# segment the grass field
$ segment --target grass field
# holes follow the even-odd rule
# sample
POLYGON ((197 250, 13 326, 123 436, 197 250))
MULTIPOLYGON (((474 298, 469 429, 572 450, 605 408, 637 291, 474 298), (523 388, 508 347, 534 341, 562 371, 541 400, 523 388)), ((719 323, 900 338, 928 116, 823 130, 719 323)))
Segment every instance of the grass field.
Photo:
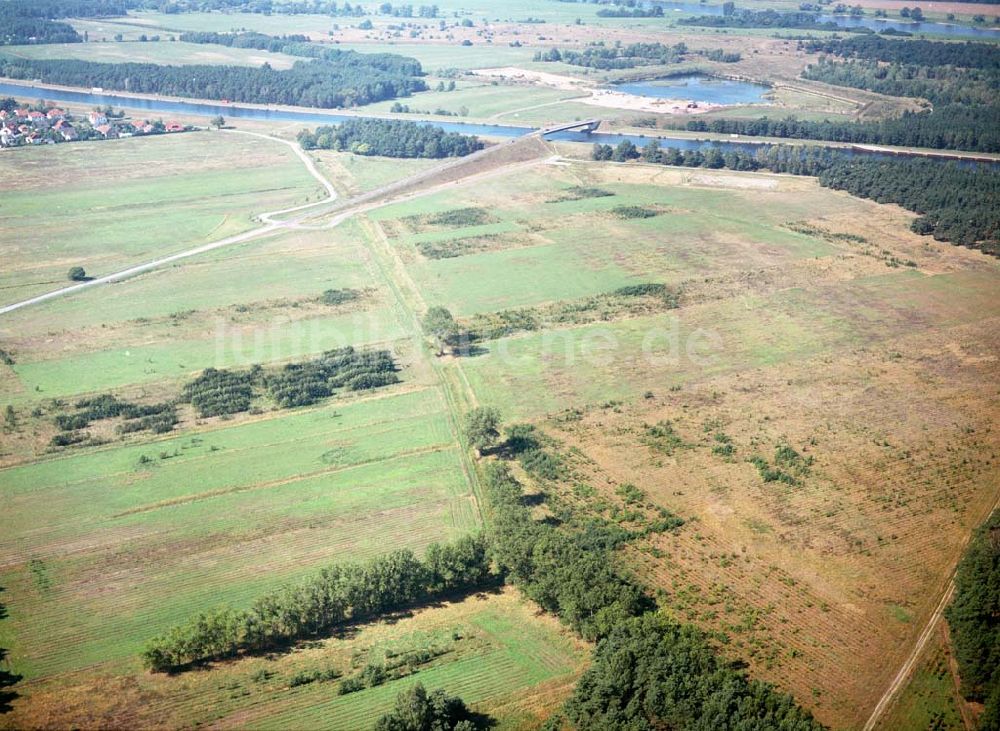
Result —
POLYGON ((16 190, 8 191, 0 204, 0 248, 5 264, 0 280, 0 303, 16 301, 64 285, 68 268, 82 265, 90 276, 111 273, 131 265, 254 228, 253 214, 295 205, 319 194, 316 183, 293 153, 283 145, 239 136, 197 132, 174 135, 19 149, 0 158, 0 175, 19 180, 16 190))
POLYGON ((252 727, 286 727, 347 730, 369 727, 378 715, 391 707, 397 693, 419 680, 429 689, 444 688, 459 694, 477 710, 503 717, 498 729, 532 728, 566 697, 584 662, 588 650, 551 619, 537 617, 516 593, 509 590, 442 604, 360 628, 346 636, 315 642, 291 652, 218 665, 210 671, 175 677, 139 673, 135 661, 109 662, 87 671, 66 672, 34 684, 34 715, 15 714, 9 721, 23 728, 61 725, 71 719, 84 725, 108 725, 126 717, 146 727, 167 728, 211 724, 217 728, 252 727), (391 655, 431 647, 444 653, 410 676, 345 696, 336 695, 336 682, 319 682, 291 688, 288 681, 298 673, 334 668, 347 677, 369 662, 380 662, 391 655), (102 706, 92 699, 113 689, 116 702, 102 706))
POLYGON ((136 654, 145 640, 189 615, 193 607, 223 602, 243 605, 267 588, 306 574, 325 563, 384 552, 389 546, 421 548, 431 541, 450 539, 477 526, 477 512, 460 468, 439 395, 425 390, 264 418, 231 427, 220 426, 161 440, 44 461, 2 473, 9 525, 2 551, 6 565, 0 584, 19 599, 11 605, 10 629, 16 638, 13 664, 32 678, 136 654))

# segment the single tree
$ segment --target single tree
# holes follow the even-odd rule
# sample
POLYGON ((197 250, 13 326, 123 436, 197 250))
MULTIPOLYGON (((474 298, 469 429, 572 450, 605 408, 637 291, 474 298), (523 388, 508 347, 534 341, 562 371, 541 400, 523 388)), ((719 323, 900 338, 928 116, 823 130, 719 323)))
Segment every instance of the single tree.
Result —
POLYGON ((87 277, 86 273, 83 267, 75 266, 70 268, 67 275, 71 281, 85 281, 87 277))
POLYGON ((457 325, 453 316, 447 308, 440 306, 435 306, 428 309, 423 319, 423 326, 426 333, 434 338, 438 345, 438 356, 443 355, 445 345, 449 342, 454 340, 457 333, 457 325))
POLYGON ((225 126, 225 121, 223 115, 219 115, 212 118, 210 124, 218 129, 220 129, 225 126))
POLYGON ((466 416, 465 435, 471 446, 480 452, 494 445, 500 435, 499 428, 501 417, 497 409, 490 407, 477 407, 466 416))

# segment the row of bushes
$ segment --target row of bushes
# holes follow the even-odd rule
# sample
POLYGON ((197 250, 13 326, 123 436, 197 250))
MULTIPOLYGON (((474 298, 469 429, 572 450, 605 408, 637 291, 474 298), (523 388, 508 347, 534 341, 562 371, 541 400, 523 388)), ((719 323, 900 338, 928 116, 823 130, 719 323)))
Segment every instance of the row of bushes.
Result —
POLYGON ((149 669, 160 672, 177 671, 203 662, 233 657, 242 652, 259 652, 322 633, 342 625, 378 616, 438 597, 483 586, 496 580, 491 573, 485 540, 480 536, 466 536, 450 544, 429 546, 422 561, 409 550, 396 551, 364 562, 335 564, 297 585, 287 586, 258 597, 248 610, 224 607, 201 613, 189 621, 150 641, 142 652, 143 661, 149 669))

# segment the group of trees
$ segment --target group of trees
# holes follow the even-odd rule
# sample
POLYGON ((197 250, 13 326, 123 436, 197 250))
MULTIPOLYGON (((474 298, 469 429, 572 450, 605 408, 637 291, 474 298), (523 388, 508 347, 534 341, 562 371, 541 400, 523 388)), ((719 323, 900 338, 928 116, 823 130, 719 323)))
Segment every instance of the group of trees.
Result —
POLYGON ((816 731, 822 727, 808 712, 799 707, 791 696, 779 693, 769 684, 750 679, 714 651, 703 633, 691 626, 679 625, 659 615, 651 613, 618 624, 596 647, 591 665, 581 678, 565 707, 566 718, 580 731, 602 731, 606 729, 628 729, 632 731, 651 731, 662 728, 755 731, 816 731))
POLYGON ((439 13, 439 9, 437 5, 419 5, 415 12, 413 4, 392 5, 392 3, 384 2, 378 6, 377 11, 379 14, 388 16, 409 18, 413 17, 428 18, 437 18, 439 13))
POLYGON ((349 119, 336 126, 321 126, 314 131, 302 130, 298 135, 298 141, 304 149, 331 149, 351 152, 361 155, 374 155, 404 158, 439 158, 464 156, 483 148, 484 144, 475 136, 443 131, 441 127, 409 121, 367 118, 349 119))
POLYGON ((600 41, 581 50, 551 48, 549 51, 538 51, 534 56, 534 61, 551 62, 561 62, 577 66, 600 69, 625 69, 648 65, 663 65, 680 63, 689 51, 683 42, 670 46, 660 43, 636 43, 624 45, 619 43, 609 46, 600 41))
POLYGON ((484 586, 497 580, 490 570, 485 540, 480 536, 466 536, 452 543, 430 545, 421 561, 410 550, 399 550, 362 562, 334 564, 298 584, 284 587, 258 597, 247 611, 224 607, 201 613, 187 622, 148 642, 142 653, 144 664, 155 672, 174 672, 202 662, 233 657, 242 652, 259 652, 317 635, 338 626, 379 616, 431 599, 484 586))
POLYGON ((66 433, 86 428, 93 422, 119 417, 124 419, 119 429, 123 434, 147 430, 157 433, 165 433, 171 431, 178 420, 176 414, 175 404, 170 401, 144 405, 122 400, 111 394, 103 394, 78 401, 74 412, 58 414, 54 419, 55 426, 66 433))
POLYGON ((224 32, 198 32, 183 32, 178 37, 179 41, 197 44, 211 44, 237 48, 246 48, 276 52, 282 52, 290 43, 308 43, 308 37, 301 34, 294 34, 274 36, 256 32, 224 32))
POLYGON ((425 81, 412 72, 420 67, 418 62, 389 54, 364 54, 330 48, 323 57, 309 62, 298 61, 288 70, 275 70, 267 64, 257 68, 239 66, 205 65, 172 66, 142 63, 103 63, 73 60, 37 60, 3 57, 0 61, 0 75, 15 79, 39 80, 46 83, 88 87, 94 86, 123 91, 226 100, 253 103, 294 105, 327 108, 345 108, 408 95, 427 88, 425 81), (403 63, 386 63, 393 57, 403 63))
POLYGON ((979 249, 1000 256, 1000 210, 996 205, 1000 192, 1000 171, 989 165, 965 165, 916 157, 855 154, 838 150, 811 146, 763 145, 753 153, 735 147, 685 151, 673 148, 662 148, 653 140, 640 151, 628 140, 616 146, 594 145, 593 159, 623 161, 640 158, 648 162, 691 167, 723 168, 749 171, 765 169, 775 172, 818 177, 819 184, 883 203, 895 203, 921 215, 910 226, 916 233, 932 235, 936 239, 979 249))
POLYGON ((375 731, 473 731, 484 726, 478 715, 471 712, 461 698, 448 695, 444 690, 438 690, 428 693, 420 682, 410 688, 399 693, 393 710, 379 718, 375 725, 375 731))
POLYGON ((976 532, 956 571, 954 598, 944 613, 949 623, 952 644, 959 667, 963 694, 968 698, 985 704, 985 710, 979 720, 979 729, 1000 729, 1000 511, 993 514, 976 532))
POLYGON ((599 17, 628 18, 662 18, 664 14, 662 5, 658 5, 630 7, 624 7, 620 5, 612 5, 614 6, 602 8, 595 13, 599 17))
POLYGON ((357 350, 350 346, 325 352, 315 359, 285 364, 278 368, 266 370, 258 364, 247 370, 207 369, 183 388, 179 401, 191 403, 202 418, 243 412, 249 410, 254 397, 259 393, 268 395, 281 408, 291 408, 310 405, 330 396, 339 389, 358 391, 377 388, 399 382, 397 367, 390 352, 386 350, 357 350))

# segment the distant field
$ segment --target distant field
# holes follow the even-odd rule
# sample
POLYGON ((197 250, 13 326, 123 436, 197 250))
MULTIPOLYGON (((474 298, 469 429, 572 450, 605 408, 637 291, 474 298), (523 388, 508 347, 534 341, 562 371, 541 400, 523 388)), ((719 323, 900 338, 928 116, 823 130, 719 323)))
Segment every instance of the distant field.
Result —
POLYGON ((286 146, 241 136, 199 132, 162 136, 64 144, 45 149, 27 148, 7 152, 0 160, 0 175, 18 180, 17 189, 7 192, 0 204, 0 248, 5 264, 0 280, 0 302, 12 302, 62 286, 70 266, 83 266, 91 277, 111 273, 129 265, 216 240, 253 227, 253 214, 298 204, 318 195, 315 181, 286 146))
MULTIPOLYGON (((460 82, 455 90, 450 92, 422 92, 408 98, 374 104, 359 108, 359 111, 389 112, 394 103, 407 104, 411 109, 426 113, 440 109, 457 114, 466 111, 464 115, 473 118, 482 118, 510 115, 519 110, 542 105, 549 105, 550 114, 560 114, 554 110, 562 108, 556 103, 574 96, 579 96, 579 92, 565 91, 549 88, 483 84, 460 82)), ((511 116, 511 121, 516 121, 517 117, 511 116)))
POLYGON ((169 41, 165 39, 158 42, 111 42, 16 46, 5 47, 4 52, 13 56, 31 59, 74 59, 110 63, 152 63, 170 65, 187 65, 198 64, 260 66, 266 62, 277 69, 291 68, 297 58, 283 54, 249 49, 228 48, 220 45, 197 44, 169 41))
POLYGON ((483 594, 425 609, 388 621, 362 626, 357 633, 323 640, 287 653, 216 665, 211 672, 196 672, 175 677, 142 673, 135 659, 102 663, 96 670, 103 678, 94 684, 95 668, 58 674, 50 680, 33 683, 34 706, 30 714, 16 713, 8 720, 27 728, 46 721, 53 726, 72 722, 106 725, 117 718, 128 717, 145 726, 188 727, 210 723, 219 728, 250 727, 301 727, 350 731, 371 726, 376 717, 391 707, 398 692, 419 681, 429 689, 443 688, 462 697, 480 712, 494 713, 501 718, 500 731, 535 727, 569 694, 589 651, 550 618, 536 616, 532 607, 511 590, 500 593, 483 594), (399 654, 432 647, 444 653, 410 676, 345 696, 336 695, 336 680, 290 687, 290 679, 297 674, 333 668, 348 677, 370 662, 381 662, 399 654), (114 705, 94 705, 93 694, 115 689, 114 705))

